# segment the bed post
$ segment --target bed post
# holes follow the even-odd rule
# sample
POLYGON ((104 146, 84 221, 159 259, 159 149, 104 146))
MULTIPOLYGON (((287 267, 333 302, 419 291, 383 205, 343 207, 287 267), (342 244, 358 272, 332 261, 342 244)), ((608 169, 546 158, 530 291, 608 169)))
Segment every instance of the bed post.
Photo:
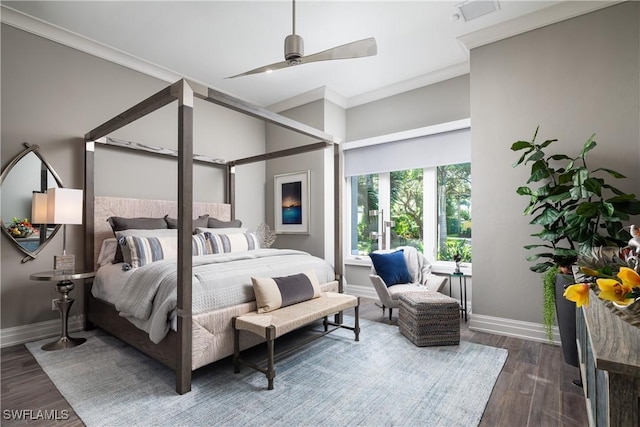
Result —
POLYGON ((171 93, 178 98, 178 217, 177 302, 177 330, 179 344, 177 348, 176 369, 176 393, 185 394, 191 390, 192 359, 192 258, 191 247, 193 200, 193 91, 184 79, 171 86, 171 93))
POLYGON ((344 167, 341 145, 335 142, 333 146, 334 152, 334 239, 334 257, 336 280, 338 280, 340 294, 344 292, 343 275, 344 277, 343 266, 343 256, 342 235, 343 231, 342 222, 343 182, 343 165, 344 167))
POLYGON ((230 216, 231 220, 235 219, 236 212, 235 201, 235 164, 227 164, 227 172, 225 192, 225 203, 229 204, 231 209, 230 216))
MULTIPOLYGON (((95 189, 94 170, 94 162, 95 142, 91 140, 85 140, 84 161, 84 177, 83 210, 84 250, 84 267, 85 271, 92 271, 95 269, 94 262, 94 213, 95 209, 94 204, 95 189)), ((91 291, 92 281, 85 281, 83 291, 83 297, 84 303, 83 307, 85 323, 84 330, 90 330, 94 328, 93 324, 89 319, 88 313, 89 303, 89 295, 91 291)))

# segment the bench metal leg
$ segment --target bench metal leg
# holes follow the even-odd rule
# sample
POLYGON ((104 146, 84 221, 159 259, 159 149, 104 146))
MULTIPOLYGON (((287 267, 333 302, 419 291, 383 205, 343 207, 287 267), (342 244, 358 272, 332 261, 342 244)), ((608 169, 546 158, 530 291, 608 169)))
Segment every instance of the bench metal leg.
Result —
POLYGON ((275 376, 274 355, 274 343, 276 331, 274 326, 270 325, 266 329, 267 346, 268 356, 268 362, 267 367, 266 376, 268 380, 268 390, 272 390, 274 388, 273 384, 275 376))
POLYGON ((358 296, 358 303, 359 304, 354 307, 354 313, 355 321, 354 325, 355 341, 359 341, 359 335, 360 331, 359 322, 359 305, 360 301, 358 296))

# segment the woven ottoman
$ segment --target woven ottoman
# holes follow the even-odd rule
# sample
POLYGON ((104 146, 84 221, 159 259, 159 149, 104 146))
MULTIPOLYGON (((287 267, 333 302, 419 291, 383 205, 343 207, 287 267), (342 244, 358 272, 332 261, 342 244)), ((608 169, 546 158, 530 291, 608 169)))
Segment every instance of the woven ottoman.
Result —
POLYGON ((401 333, 418 346, 458 345, 460 340, 460 307, 457 300, 437 292, 412 292, 399 295, 399 305, 398 324, 401 333))

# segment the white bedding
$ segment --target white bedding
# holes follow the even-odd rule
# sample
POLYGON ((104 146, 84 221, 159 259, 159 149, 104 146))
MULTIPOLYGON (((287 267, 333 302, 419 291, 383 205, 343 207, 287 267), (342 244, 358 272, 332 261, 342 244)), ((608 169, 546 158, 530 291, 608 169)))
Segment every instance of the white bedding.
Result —
MULTIPOLYGON (((326 261, 303 252, 293 250, 260 249, 237 254, 219 254, 194 257, 192 286, 193 296, 193 313, 198 314, 255 300, 250 277, 270 277, 285 276, 310 270, 314 271, 320 283, 326 283, 335 280, 334 270, 326 261)), ((175 259, 156 262, 128 271, 122 271, 121 264, 104 264, 97 272, 92 291, 93 296, 114 304, 121 314, 138 327, 148 332, 151 340, 157 344, 163 339, 175 318, 176 296, 176 276, 175 259)))

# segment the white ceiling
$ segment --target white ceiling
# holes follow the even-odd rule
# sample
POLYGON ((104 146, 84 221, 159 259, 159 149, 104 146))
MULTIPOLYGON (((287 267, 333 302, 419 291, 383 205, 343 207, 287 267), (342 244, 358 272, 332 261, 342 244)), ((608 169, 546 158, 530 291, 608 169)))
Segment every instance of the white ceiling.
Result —
MULTIPOLYGON (((345 106, 351 106, 466 73, 469 69, 469 52, 467 46, 473 47, 602 7, 617 2, 500 1, 498 11, 467 22, 453 18, 461 1, 296 1, 296 32, 304 38, 306 55, 363 38, 376 37, 379 53, 374 57, 313 63, 272 72, 230 79, 224 77, 283 60, 283 41, 292 29, 292 1, 234 1, 38 1, 2 1, 3 7, 2 21, 42 35, 49 30, 31 30, 20 12, 81 36, 75 39, 89 40, 116 49, 115 56, 135 58, 133 68, 162 67, 164 73, 155 73, 170 81, 186 77, 263 106, 269 106, 310 91, 325 87, 345 101, 345 106)), ((94 43, 84 43, 84 50, 105 50, 94 43)))

